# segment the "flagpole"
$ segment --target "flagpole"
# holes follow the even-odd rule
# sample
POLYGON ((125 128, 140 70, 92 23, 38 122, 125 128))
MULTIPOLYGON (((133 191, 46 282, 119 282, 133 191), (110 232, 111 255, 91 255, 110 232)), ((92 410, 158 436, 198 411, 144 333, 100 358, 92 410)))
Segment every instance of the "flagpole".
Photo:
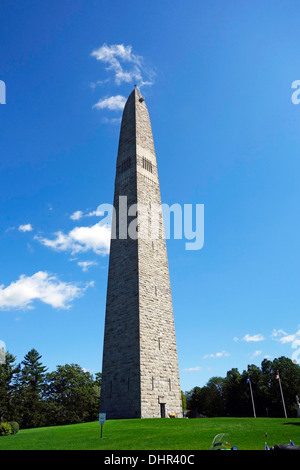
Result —
POLYGON ((251 396, 253 409, 254 416, 256 419, 256 415, 254 402, 252 390, 252 387, 250 377, 248 377, 248 381, 249 383, 251 396))
POLYGON ((277 377, 279 381, 279 383, 281 394, 283 405, 284 410, 285 418, 287 418, 287 416, 285 404, 282 388, 279 374, 279 371, 277 371, 277 375, 276 379, 277 377))

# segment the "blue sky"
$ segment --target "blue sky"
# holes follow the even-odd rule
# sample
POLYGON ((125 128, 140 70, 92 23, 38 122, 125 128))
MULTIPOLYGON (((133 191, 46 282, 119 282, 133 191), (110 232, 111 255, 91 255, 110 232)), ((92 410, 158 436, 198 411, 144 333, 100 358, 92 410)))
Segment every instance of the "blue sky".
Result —
POLYGON ((76 363, 94 373, 101 370, 108 259, 107 234, 101 226, 97 206, 112 202, 116 160, 122 105, 137 82, 146 101, 152 123, 163 203, 204 204, 205 212, 204 247, 197 251, 185 251, 185 240, 168 240, 167 244, 182 390, 204 385, 212 376, 223 376, 234 366, 242 372, 250 363, 260 365, 264 357, 275 358, 283 355, 297 360, 300 345, 299 236, 300 106, 292 102, 292 82, 300 79, 300 6, 298 1, 171 1, 29 0, 1 0, 0 80, 6 83, 6 105, 0 105, 0 211, 0 338, 20 362, 30 348, 37 348, 50 372, 59 364, 76 363))

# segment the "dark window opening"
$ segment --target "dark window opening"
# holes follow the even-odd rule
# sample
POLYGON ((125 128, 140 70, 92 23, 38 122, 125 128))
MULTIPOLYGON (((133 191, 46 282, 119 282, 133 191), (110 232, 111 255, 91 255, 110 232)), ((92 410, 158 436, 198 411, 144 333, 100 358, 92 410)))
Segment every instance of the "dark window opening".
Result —
POLYGON ((149 160, 144 157, 143 158, 142 160, 143 164, 143 168, 152 173, 152 164, 149 160))

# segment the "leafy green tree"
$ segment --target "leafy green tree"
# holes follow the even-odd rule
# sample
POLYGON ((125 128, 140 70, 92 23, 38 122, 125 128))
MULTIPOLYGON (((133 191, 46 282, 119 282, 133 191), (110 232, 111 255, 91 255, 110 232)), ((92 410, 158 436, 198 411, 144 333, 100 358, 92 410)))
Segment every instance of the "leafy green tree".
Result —
POLYGON ((198 400, 198 411, 204 415, 209 417, 224 416, 224 398, 223 394, 224 390, 224 379, 220 377, 212 377, 205 386, 198 390, 197 396, 198 400))
POLYGON ((66 365, 62 366, 57 366, 56 371, 47 374, 45 384, 45 396, 49 411, 47 424, 65 424, 91 421, 96 419, 99 413, 100 385, 99 387, 101 377, 97 374, 97 379, 95 382, 90 372, 86 372, 77 364, 66 365))
POLYGON ((212 377, 207 384, 208 398, 206 399, 206 403, 207 412, 203 414, 214 417, 219 416, 223 416, 225 412, 224 394, 225 384, 225 379, 221 377, 212 377), (207 411, 210 409, 210 412, 207 411))
POLYGON ((187 404, 187 409, 197 413, 203 413, 202 408, 203 406, 201 400, 201 388, 196 386, 191 391, 186 394, 187 404))
POLYGON ((242 411, 242 406, 240 392, 241 394, 241 375, 237 368, 232 368, 229 372, 228 370, 224 383, 224 398, 225 404, 226 414, 230 416, 242 416, 243 412, 242 411))
POLYGON ((97 372, 95 375, 94 386, 94 392, 99 400, 100 401, 101 390, 102 380, 102 374, 101 372, 97 372))
POLYGON ((278 372, 279 374, 287 415, 291 417, 296 416, 296 395, 299 395, 300 389, 300 368, 298 364, 296 364, 289 358, 283 356, 273 360, 273 373, 271 383, 271 392, 272 405, 277 416, 284 416, 284 412, 282 398, 280 388, 279 381, 276 377, 278 372))
POLYGON ((201 388, 199 387, 194 387, 191 391, 186 393, 187 401, 187 406, 188 410, 194 410, 195 413, 210 417, 223 416, 224 414, 224 400, 223 395, 224 383, 224 379, 220 377, 213 377, 208 381, 207 385, 201 388))
POLYGON ((241 386, 240 390, 241 396, 241 414, 244 416, 254 416, 254 411, 256 416, 264 416, 264 407, 263 402, 264 396, 262 392, 262 373, 260 368, 252 364, 253 365, 248 365, 247 370, 242 372, 241 381, 241 386), (251 388, 254 404, 254 409, 253 411, 253 406, 251 394, 251 388))

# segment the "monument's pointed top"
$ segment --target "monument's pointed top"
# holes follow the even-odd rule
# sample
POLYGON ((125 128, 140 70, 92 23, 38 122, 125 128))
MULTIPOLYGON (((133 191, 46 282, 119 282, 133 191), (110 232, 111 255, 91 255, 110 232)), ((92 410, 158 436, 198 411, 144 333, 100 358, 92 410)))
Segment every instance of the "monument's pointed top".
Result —
POLYGON ((140 101, 140 102, 144 101, 144 99, 139 90, 136 84, 133 90, 129 96, 127 100, 126 104, 131 101, 140 101))
POLYGON ((118 154, 119 156, 132 154, 136 153, 136 147, 144 145, 145 138, 149 141, 147 145, 154 154, 154 147, 151 126, 149 115, 145 101, 137 86, 136 85, 128 98, 125 105, 122 118, 120 136, 118 154))

